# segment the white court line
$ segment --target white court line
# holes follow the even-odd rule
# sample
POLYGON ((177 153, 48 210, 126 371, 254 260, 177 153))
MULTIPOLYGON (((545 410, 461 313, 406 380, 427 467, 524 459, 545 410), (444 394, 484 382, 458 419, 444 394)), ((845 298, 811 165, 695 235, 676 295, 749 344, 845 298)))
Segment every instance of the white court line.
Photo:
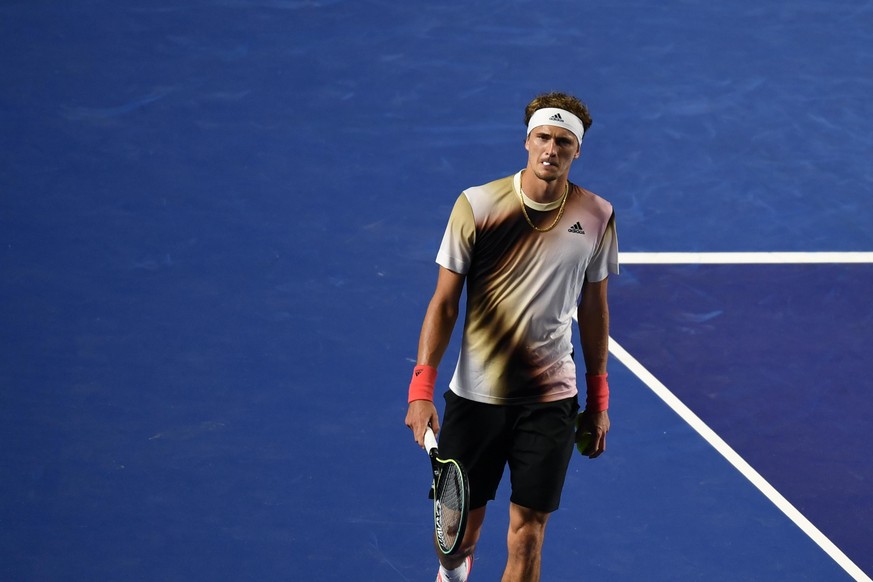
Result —
POLYGON ((609 351, 697 432, 806 534, 832 558, 841 567, 858 582, 873 582, 870 578, 771 485, 722 439, 683 403, 663 384, 611 337, 609 351))
POLYGON ((803 264, 826 263, 873 263, 873 252, 706 252, 619 252, 620 264, 803 264))

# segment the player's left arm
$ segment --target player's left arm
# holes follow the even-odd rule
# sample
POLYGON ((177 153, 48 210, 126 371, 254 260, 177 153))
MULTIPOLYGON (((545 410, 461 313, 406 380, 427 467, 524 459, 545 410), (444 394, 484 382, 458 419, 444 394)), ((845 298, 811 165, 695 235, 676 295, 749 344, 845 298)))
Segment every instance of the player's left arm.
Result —
MULTIPOLYGON (((596 376, 605 375, 607 371, 609 332, 608 277, 599 282, 584 281, 582 296, 577 312, 580 335, 580 341, 587 375, 596 376)), ((606 435, 611 427, 607 410, 597 411, 589 410, 585 417, 585 425, 581 429, 590 431, 594 436, 591 458, 598 456, 606 449, 606 435)))

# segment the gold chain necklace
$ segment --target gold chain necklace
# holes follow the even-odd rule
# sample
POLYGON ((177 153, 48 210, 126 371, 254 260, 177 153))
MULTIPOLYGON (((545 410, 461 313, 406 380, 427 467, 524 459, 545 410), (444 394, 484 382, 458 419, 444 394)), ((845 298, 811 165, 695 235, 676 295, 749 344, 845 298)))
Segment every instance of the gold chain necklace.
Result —
POLYGON ((525 195, 519 183, 520 199, 523 214, 526 220, 531 227, 538 232, 548 232, 556 226, 562 217, 568 197, 569 189, 569 183, 565 183, 565 189, 560 207, 557 215, 553 222, 549 227, 544 229, 540 228, 533 223, 527 213, 524 201, 525 195))

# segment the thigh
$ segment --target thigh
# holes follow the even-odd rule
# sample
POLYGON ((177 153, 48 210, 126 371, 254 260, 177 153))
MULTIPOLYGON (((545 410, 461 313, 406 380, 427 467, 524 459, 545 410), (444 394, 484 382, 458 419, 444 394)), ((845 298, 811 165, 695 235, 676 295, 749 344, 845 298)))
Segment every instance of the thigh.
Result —
POLYGON ((439 437, 440 454, 448 458, 455 458, 463 465, 468 475, 470 486, 471 510, 482 507, 495 498, 507 459, 507 415, 504 407, 475 402, 458 396, 449 390, 445 395, 446 404, 439 437))
POLYGON ((575 420, 579 410, 578 400, 574 397, 557 402, 527 406, 520 411, 513 426, 512 435, 512 445, 508 460, 512 487, 511 501, 523 507, 542 512, 553 512, 558 508, 569 462, 574 448, 575 420))

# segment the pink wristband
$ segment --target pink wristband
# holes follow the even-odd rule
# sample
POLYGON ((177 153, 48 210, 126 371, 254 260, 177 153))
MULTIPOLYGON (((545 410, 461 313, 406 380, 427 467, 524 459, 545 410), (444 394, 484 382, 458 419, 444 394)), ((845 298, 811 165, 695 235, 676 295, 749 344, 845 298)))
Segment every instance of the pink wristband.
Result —
POLYGON ((607 380, 608 374, 596 375, 586 374, 587 393, 586 406, 586 410, 593 412, 599 412, 608 410, 609 400, 609 388, 607 380))
POLYGON ((425 365, 417 365, 414 369, 412 378, 409 387, 408 400, 409 404, 415 400, 424 400, 433 401, 433 397, 437 372, 436 368, 425 365))

